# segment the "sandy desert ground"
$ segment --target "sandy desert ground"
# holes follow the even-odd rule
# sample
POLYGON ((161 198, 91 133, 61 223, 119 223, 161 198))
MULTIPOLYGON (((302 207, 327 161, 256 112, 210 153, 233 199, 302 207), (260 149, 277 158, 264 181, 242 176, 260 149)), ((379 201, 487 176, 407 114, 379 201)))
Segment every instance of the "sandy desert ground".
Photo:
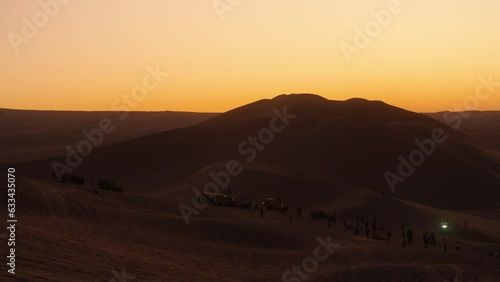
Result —
MULTIPOLYGON (((308 273, 310 281, 454 281, 455 277, 460 281, 497 281, 500 276, 499 259, 488 256, 488 252, 500 246, 500 215, 498 210, 481 216, 463 212, 451 212, 412 203, 387 196, 378 195, 366 190, 356 189, 340 202, 333 201, 326 206, 337 207, 338 223, 329 231, 326 220, 311 221, 308 208, 304 206, 302 217, 295 216, 290 224, 288 214, 266 211, 262 220, 256 211, 210 206, 192 218, 191 224, 186 225, 177 208, 179 199, 107 192, 100 195, 78 186, 22 178, 19 183, 18 196, 19 200, 17 258, 17 281, 303 281, 297 280, 282 280, 283 273, 295 264, 301 265, 304 259, 312 256, 318 244, 317 239, 331 237, 332 242, 339 244, 327 260, 319 263, 316 271, 308 273), (394 235, 391 242, 356 236, 342 228, 344 220, 354 225, 355 218, 362 214, 366 217, 376 216, 384 221, 385 229, 390 229, 394 235), (436 230, 443 217, 449 217, 454 233, 448 237, 448 254, 443 251, 442 236, 437 236, 438 246, 425 249, 421 236, 426 231, 436 230), (399 232, 401 220, 416 233, 412 246, 402 247, 399 232), (462 241, 462 250, 454 251, 452 241, 462 241), (468 220, 468 228, 463 227, 464 220, 468 220), (350 197, 349 205, 344 205, 350 197)), ((3 281, 13 281, 2 271, 3 281)), ((6 255, 2 247, 2 258, 6 255)))
MULTIPOLYGON (((346 101, 330 101, 314 95, 282 95, 272 99, 262 100, 213 117, 202 122, 106 145, 92 152, 74 172, 87 176, 86 185, 80 186, 51 180, 51 164, 55 161, 64 162, 65 156, 53 156, 39 160, 12 163, 17 176, 16 279, 8 275, 3 263, 1 281, 339 281, 500 281, 500 259, 490 256, 491 252, 500 250, 500 153, 492 147, 429 117, 390 106, 382 102, 353 99, 346 101), (267 197, 281 197, 290 208, 289 214, 265 210, 263 219, 255 210, 210 205, 191 216, 188 225, 178 209, 180 204, 193 205, 193 187, 201 189, 211 179, 210 172, 223 170, 231 160, 240 162, 241 170, 221 192, 235 195, 247 201, 261 202, 267 197), (406 155, 415 150, 415 139, 429 137, 436 128, 444 129, 449 139, 393 193, 383 178, 384 171, 397 169, 399 155, 406 155), (267 126, 274 116, 273 110, 286 107, 296 118, 250 161, 238 149, 240 143, 267 126), (353 230, 344 230, 344 224, 354 226, 361 217, 371 225, 375 217, 383 240, 353 234, 353 230), (91 190, 90 178, 115 180, 126 189, 123 193, 91 190), (310 220, 311 210, 336 211, 337 222, 330 230, 326 219, 310 220), (414 244, 402 246, 401 224, 414 232, 414 244), (436 232, 437 245, 425 249, 422 234, 436 232), (441 224, 449 219, 450 234, 440 235, 441 224), (456 241, 462 242, 460 251, 453 249, 456 241), (302 216, 297 216, 295 207, 302 206, 302 216), (448 252, 444 252, 443 240, 446 236, 448 252), (392 232, 392 240, 387 242, 387 230, 392 232), (318 254, 326 257, 321 261, 314 259, 318 254)), ((1 176, 5 179, 6 164, 1 166, 1 176)), ((6 248, 0 248, 0 256, 7 257, 6 248)), ((6 203, 6 195, 2 192, 1 201, 6 203)))

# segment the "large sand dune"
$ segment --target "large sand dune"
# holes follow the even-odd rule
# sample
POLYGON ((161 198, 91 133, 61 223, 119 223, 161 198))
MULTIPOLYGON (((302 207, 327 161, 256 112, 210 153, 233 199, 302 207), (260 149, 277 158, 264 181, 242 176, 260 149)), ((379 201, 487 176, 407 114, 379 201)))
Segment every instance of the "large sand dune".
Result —
MULTIPOLYGON (((270 100, 262 100, 219 115, 195 126, 162 132, 107 146, 95 151, 75 170, 89 177, 115 179, 129 190, 143 193, 177 191, 176 187, 182 184, 207 167, 236 160, 244 167, 258 161, 266 167, 277 167, 285 176, 322 182, 329 185, 348 184, 359 186, 381 193, 392 193, 383 174, 387 171, 398 173, 399 156, 409 159, 409 154, 418 149, 414 141, 432 138, 434 129, 441 128, 447 135, 446 142, 436 147, 435 152, 403 183, 398 184, 395 195, 412 201, 443 208, 460 209, 475 209, 479 207, 494 206, 500 197, 500 157, 496 153, 482 147, 479 143, 439 122, 426 116, 394 107, 381 102, 356 99, 345 101, 330 101, 315 95, 282 95, 270 100), (255 136, 263 128, 268 127, 273 115, 273 109, 283 110, 285 106, 288 112, 297 116, 282 132, 276 134, 272 142, 257 152, 254 161, 247 163, 248 155, 239 154, 239 145, 251 135, 255 136)), ((52 158, 27 164, 23 167, 29 176, 40 178, 50 178, 52 158)), ((303 185, 292 183, 288 190, 303 191, 303 185)), ((199 179, 199 183, 211 181, 205 172, 205 179, 199 179)), ((268 194, 276 194, 280 191, 271 187, 268 194)), ((64 158, 54 159, 64 164, 64 158)))

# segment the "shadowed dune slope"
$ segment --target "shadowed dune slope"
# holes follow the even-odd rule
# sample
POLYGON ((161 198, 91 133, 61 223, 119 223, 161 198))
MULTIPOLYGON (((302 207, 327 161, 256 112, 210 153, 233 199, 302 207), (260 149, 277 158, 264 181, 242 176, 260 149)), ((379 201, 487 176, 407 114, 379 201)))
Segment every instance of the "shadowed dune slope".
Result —
MULTIPOLYGON (((254 165, 256 161, 264 166, 259 170, 265 172, 271 166, 280 171, 279 177, 284 177, 281 185, 292 191, 309 191, 300 181, 286 181, 291 178, 317 182, 332 186, 342 184, 358 186, 380 193, 391 193, 384 176, 385 171, 397 173, 399 164, 398 155, 408 159, 411 152, 418 148, 414 141, 431 138, 433 130, 440 128, 447 133, 447 141, 437 147, 434 153, 426 159, 404 183, 397 183, 394 195, 401 198, 441 208, 456 209, 474 209, 495 205, 500 200, 500 162, 497 155, 493 154, 468 137, 429 117, 391 106, 382 102, 353 99, 345 101, 331 101, 315 95, 306 94, 282 95, 270 100, 262 100, 221 114, 195 126, 167 131, 103 147, 84 159, 77 172, 90 176, 118 180, 128 191, 178 193, 178 187, 198 173, 199 183, 209 182, 208 169, 203 180, 200 171, 214 165, 222 166, 230 160, 236 160, 244 167, 254 165), (256 152, 255 159, 250 162, 249 144, 242 144, 251 135, 256 136, 262 128, 267 128, 276 111, 285 111, 295 116, 281 132, 275 134, 271 142, 256 152)), ((24 164, 22 167, 29 176, 40 178, 50 177, 52 159, 24 164)), ((278 187, 280 180, 272 173, 256 175, 259 183, 266 183, 269 174, 278 187)), ((280 188, 270 188, 266 195, 276 195, 280 188)), ((324 194, 319 193, 311 196, 321 201, 324 194)), ((187 184, 183 189, 192 190, 187 184)))
POLYGON ((448 122, 454 126, 460 125, 457 130, 487 145, 496 150, 500 155, 500 111, 487 111, 483 112, 475 111, 467 112, 454 113, 450 112, 428 113, 426 115, 442 122, 448 122), (460 121, 457 120, 461 117, 460 121))

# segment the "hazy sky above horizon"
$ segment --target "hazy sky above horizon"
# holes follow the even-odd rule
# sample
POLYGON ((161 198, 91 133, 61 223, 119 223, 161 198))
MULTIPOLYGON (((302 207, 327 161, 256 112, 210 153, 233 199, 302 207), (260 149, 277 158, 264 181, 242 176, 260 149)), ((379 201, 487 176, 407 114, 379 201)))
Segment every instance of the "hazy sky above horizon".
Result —
MULTIPOLYGON (((111 110, 113 101, 130 93, 135 86, 141 85, 147 66, 157 67, 170 74, 158 87, 148 93, 147 99, 139 103, 135 110, 174 110, 220 112, 257 100, 285 93, 314 93, 336 101, 356 97, 377 100, 418 112, 449 110, 475 92, 480 76, 487 77, 492 73, 494 81, 500 81, 500 0, 467 0, 400 0, 402 11, 391 19, 360 53, 352 55, 352 63, 347 61, 340 48, 342 41, 354 47, 355 27, 363 29, 373 18, 371 12, 386 9, 390 0, 248 0, 226 12, 221 20, 211 0, 186 1, 176 0, 155 0, 145 1, 121 0, 93 1, 73 0, 62 6, 33 37, 20 44, 16 53, 10 39, 13 33, 23 37, 23 16, 32 21, 33 15, 42 10, 39 1, 20 0, 0 2, 1 27, 0 56, 2 64, 0 82, 3 88, 0 94, 0 108, 71 110, 111 110)), ((480 102, 479 110, 500 110, 500 85, 490 98, 480 102)), ((220 4, 238 1, 220 0, 220 4)))

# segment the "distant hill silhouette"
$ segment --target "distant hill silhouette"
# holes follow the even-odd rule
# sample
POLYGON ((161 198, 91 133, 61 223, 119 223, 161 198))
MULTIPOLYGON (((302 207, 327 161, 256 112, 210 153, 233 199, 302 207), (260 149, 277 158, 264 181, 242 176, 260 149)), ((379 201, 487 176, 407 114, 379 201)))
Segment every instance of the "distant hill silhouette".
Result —
POLYGON ((97 128, 100 120, 104 118, 110 118, 116 122, 116 130, 112 133, 107 135, 103 142, 104 145, 126 140, 154 133, 181 127, 191 126, 216 115, 209 113, 174 112, 170 111, 158 112, 132 112, 123 120, 118 118, 123 112, 97 111, 93 112, 75 111, 55 111, 21 110, 0 109, 0 162, 18 162, 58 156, 65 153, 65 145, 76 145, 83 137, 82 130, 97 128))
MULTIPOLYGON (((457 130, 483 143, 500 152, 500 111, 486 111, 482 112, 478 111, 473 111, 471 112, 466 112, 467 119, 463 117, 461 127, 457 130)), ((442 122, 446 122, 445 118, 445 114, 448 113, 448 118, 460 115, 461 113, 440 112, 438 113, 427 113, 426 115, 442 122)))

